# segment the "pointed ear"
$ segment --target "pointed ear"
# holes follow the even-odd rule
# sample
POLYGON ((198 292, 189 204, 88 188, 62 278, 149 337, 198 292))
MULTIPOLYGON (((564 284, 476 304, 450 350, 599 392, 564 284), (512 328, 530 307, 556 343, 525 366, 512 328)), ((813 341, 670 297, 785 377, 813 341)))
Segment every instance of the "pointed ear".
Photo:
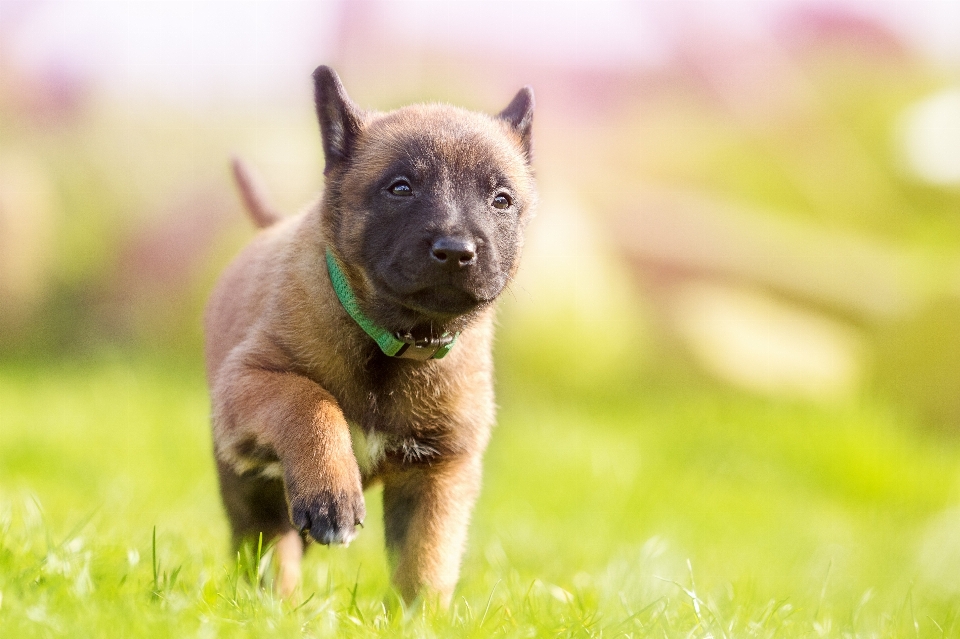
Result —
POLYGON ((527 86, 521 89, 506 108, 498 114, 498 118, 508 123, 520 138, 523 150, 528 161, 532 158, 532 125, 534 105, 534 95, 531 87, 527 86))
POLYGON ((362 112, 349 98, 337 74, 329 66, 319 66, 313 73, 316 110, 321 130, 325 159, 325 174, 348 160, 362 127, 362 112))

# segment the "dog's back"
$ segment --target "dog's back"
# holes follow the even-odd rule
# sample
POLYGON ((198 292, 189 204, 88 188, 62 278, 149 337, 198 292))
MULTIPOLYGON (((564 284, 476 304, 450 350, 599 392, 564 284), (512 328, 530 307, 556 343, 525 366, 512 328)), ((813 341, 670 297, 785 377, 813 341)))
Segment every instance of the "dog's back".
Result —
POLYGON ((274 221, 270 227, 261 231, 228 266, 219 279, 207 303, 204 318, 204 329, 206 337, 205 358, 209 384, 213 384, 216 371, 221 367, 227 354, 247 337, 251 331, 265 316, 272 293, 270 286, 264 286, 264 282, 276 281, 282 277, 284 249, 290 242, 300 218, 298 216, 274 221))

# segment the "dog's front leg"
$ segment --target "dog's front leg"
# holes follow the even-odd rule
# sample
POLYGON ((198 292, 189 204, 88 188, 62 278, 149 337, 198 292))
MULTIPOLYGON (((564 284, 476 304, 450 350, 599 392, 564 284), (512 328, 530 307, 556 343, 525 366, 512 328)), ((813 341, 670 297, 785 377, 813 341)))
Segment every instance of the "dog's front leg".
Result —
POLYGON ((227 365, 219 376, 215 391, 214 421, 217 456, 242 474, 246 461, 243 456, 251 447, 272 452, 280 462, 291 520, 294 528, 323 544, 347 543, 355 537, 357 524, 362 523, 365 513, 360 472, 352 448, 348 425, 335 399, 315 382, 295 373, 273 371, 244 364, 227 365))
POLYGON ((479 491, 481 475, 481 455, 413 467, 400 465, 390 468, 384 476, 383 496, 386 544, 393 572, 393 583, 408 604, 419 595, 439 598, 441 605, 448 605, 457 582, 470 516, 479 491))

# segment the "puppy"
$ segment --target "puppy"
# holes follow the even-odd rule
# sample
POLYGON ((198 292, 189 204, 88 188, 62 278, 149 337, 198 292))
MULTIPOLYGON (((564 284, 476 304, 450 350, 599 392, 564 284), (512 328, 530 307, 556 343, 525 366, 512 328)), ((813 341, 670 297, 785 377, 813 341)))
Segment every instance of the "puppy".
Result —
POLYGON ((495 117, 443 105, 416 105, 385 113, 361 110, 349 99, 335 71, 322 65, 312 74, 325 160, 325 189, 319 203, 296 217, 281 219, 260 200, 242 165, 235 166, 242 191, 261 232, 222 275, 209 301, 205 316, 207 376, 212 398, 214 447, 222 495, 236 545, 260 535, 277 541, 279 591, 289 595, 299 583, 299 564, 307 541, 348 545, 365 517, 364 488, 382 481, 386 544, 395 587, 407 602, 426 594, 448 604, 456 583, 470 515, 480 487, 482 458, 494 420, 491 349, 495 301, 517 271, 525 227, 537 200, 531 165, 532 90, 525 88, 495 117))

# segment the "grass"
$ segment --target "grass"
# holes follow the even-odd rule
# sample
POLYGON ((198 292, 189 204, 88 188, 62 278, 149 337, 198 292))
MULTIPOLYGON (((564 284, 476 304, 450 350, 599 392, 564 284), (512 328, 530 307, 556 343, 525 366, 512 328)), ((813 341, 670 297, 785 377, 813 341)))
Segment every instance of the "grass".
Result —
POLYGON ((314 547, 305 561, 303 595, 291 603, 277 600, 271 590, 270 547, 252 548, 232 558, 211 461, 207 399, 199 367, 118 358, 80 364, 0 366, 0 637, 384 636, 782 637, 958 637, 960 628, 960 441, 916 427, 909 418, 877 399, 827 408, 766 401, 687 380, 629 381, 604 387, 558 388, 520 375, 521 367, 506 362, 499 424, 486 460, 485 487, 476 511, 455 603, 449 611, 398 608, 383 554, 379 492, 367 493, 369 524, 349 549, 314 547))

